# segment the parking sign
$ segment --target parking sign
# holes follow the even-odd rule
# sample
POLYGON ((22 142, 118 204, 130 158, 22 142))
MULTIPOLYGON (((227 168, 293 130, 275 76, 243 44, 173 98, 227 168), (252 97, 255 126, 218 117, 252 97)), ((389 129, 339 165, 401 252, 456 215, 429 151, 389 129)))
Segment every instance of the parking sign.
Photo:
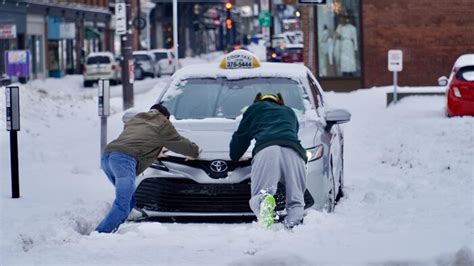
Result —
POLYGON ((402 50, 389 50, 388 55, 388 70, 392 72, 398 72, 402 71, 403 67, 403 54, 402 50))

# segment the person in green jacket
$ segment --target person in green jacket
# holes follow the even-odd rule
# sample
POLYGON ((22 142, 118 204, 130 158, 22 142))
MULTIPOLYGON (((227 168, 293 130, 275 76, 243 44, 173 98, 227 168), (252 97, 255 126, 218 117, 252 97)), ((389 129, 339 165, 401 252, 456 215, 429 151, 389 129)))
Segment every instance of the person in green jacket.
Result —
POLYGON ((252 152, 251 187, 251 197, 249 201, 250 207, 257 217, 260 223, 266 228, 271 227, 274 222, 276 205, 274 196, 280 179, 286 186, 286 206, 287 214, 284 223, 287 228, 291 228, 302 223, 304 212, 304 196, 306 177, 306 163, 307 159, 306 152, 299 142, 298 135, 299 126, 298 120, 293 110, 285 105, 280 92, 276 95, 270 94, 264 95, 257 93, 254 102, 245 112, 237 130, 233 135, 230 144, 230 158, 235 161, 240 160, 248 148, 252 139, 256 139, 255 146, 252 152))
POLYGON ((154 104, 148 112, 139 113, 126 123, 123 131, 118 138, 107 145, 104 150, 101 160, 101 166, 108 178, 115 187, 115 193, 116 197, 113 203, 111 210, 97 227, 96 231, 100 233, 110 233, 116 231, 128 216, 135 204, 134 194, 135 188, 135 177, 141 173, 153 163, 164 147, 174 152, 182 154, 192 159, 199 157, 199 147, 194 143, 179 134, 169 120, 170 114, 166 108, 160 104, 154 104))

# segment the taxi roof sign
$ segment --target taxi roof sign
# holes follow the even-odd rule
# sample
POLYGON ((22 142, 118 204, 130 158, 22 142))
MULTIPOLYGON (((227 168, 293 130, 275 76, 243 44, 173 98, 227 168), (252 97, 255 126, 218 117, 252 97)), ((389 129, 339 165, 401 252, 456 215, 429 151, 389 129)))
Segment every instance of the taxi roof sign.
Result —
POLYGON ((250 52, 245 50, 240 49, 232 52, 226 55, 221 61, 219 67, 223 69, 249 69, 256 68, 260 67, 260 63, 256 56, 250 52))

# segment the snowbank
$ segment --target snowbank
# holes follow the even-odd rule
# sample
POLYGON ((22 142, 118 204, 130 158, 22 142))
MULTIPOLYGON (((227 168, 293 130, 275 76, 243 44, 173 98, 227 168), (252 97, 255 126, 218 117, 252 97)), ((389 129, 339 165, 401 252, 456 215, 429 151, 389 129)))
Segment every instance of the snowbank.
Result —
MULTIPOLYGON (((65 79, 34 82, 21 90, 21 128, 19 138, 21 199, 10 199, 8 135, 5 129, 5 100, 0 101, 0 177, 0 265, 267 265, 435 265, 473 265, 474 231, 473 186, 474 172, 474 117, 446 118, 443 111, 444 97, 438 96, 405 98, 390 108, 385 108, 385 91, 380 89, 362 90, 350 93, 326 93, 326 99, 333 107, 344 108, 352 112, 352 121, 345 125, 345 170, 346 196, 332 214, 309 211, 304 225, 288 233, 279 225, 267 232, 254 224, 185 224, 150 222, 124 224, 116 234, 107 235, 91 233, 107 211, 114 196, 113 189, 99 168, 99 122, 95 90, 87 91, 79 87, 81 78, 74 76, 65 79)), ((112 98, 112 115, 109 119, 108 140, 114 139, 121 132, 122 101, 119 96, 112 98)), ((158 96, 166 79, 155 80, 156 86, 135 97, 136 108, 143 110, 152 105, 158 96)))

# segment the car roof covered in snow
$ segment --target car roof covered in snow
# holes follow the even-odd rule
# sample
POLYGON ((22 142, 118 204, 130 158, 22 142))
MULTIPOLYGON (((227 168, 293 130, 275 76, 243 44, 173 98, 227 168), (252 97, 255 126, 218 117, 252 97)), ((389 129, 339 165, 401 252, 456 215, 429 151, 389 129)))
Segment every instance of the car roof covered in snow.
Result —
POLYGON ((474 54, 463 54, 465 55, 461 55, 456 61, 454 65, 455 68, 458 68, 466 66, 474 66, 474 54))
POLYGON ((87 55, 87 57, 100 56, 107 56, 114 57, 114 56, 111 52, 107 52, 107 51, 105 52, 91 52, 91 53, 87 55))
POLYGON ((179 70, 175 74, 175 78, 181 80, 192 78, 215 78, 222 77, 231 80, 246 78, 267 77, 279 77, 297 79, 306 78, 308 70, 303 64, 283 63, 270 63, 262 62, 260 67, 248 69, 223 69, 219 67, 219 63, 196 64, 185 67, 179 70))
POLYGON ((170 51, 169 49, 165 49, 161 48, 162 49, 156 49, 150 50, 150 52, 154 53, 158 52, 163 53, 171 52, 170 51))

